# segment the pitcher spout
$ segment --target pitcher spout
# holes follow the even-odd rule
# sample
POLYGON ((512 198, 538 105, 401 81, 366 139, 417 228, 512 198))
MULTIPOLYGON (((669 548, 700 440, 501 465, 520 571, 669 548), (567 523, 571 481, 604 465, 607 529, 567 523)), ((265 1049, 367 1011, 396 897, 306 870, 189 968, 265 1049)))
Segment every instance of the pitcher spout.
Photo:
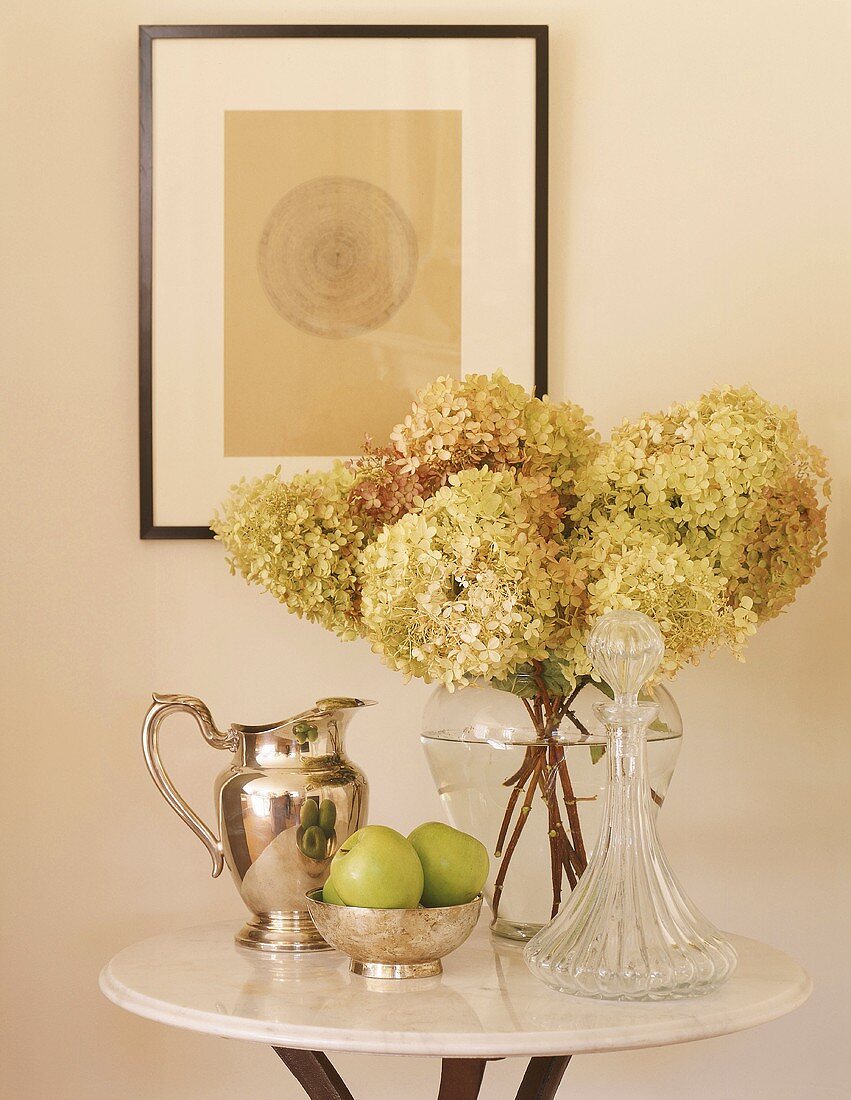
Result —
POLYGON ((232 724, 230 728, 234 734, 245 736, 261 736, 291 743, 296 747, 312 743, 321 732, 333 743, 337 742, 336 733, 342 734, 352 714, 363 707, 376 705, 376 701, 345 697, 327 697, 319 700, 309 709, 287 718, 263 725, 252 725, 232 724))

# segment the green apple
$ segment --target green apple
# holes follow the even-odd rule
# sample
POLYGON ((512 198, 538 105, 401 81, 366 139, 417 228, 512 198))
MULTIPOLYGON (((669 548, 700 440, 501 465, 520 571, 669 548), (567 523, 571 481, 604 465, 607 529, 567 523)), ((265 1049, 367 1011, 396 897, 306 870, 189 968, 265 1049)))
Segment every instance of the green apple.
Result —
POLYGON ((344 841, 331 863, 330 876, 334 889, 345 904, 351 906, 384 909, 414 908, 419 904, 423 889, 423 869, 418 856, 412 845, 403 835, 388 827, 377 825, 368 825, 358 830, 344 841))
POLYGON ((329 904, 341 905, 345 904, 334 888, 329 876, 325 883, 322 892, 322 901, 329 904))
POLYGON ((428 822, 417 827, 408 838, 418 855, 424 871, 424 888, 421 903, 428 908, 464 904, 474 899, 481 891, 486 881, 489 867, 489 858, 485 846, 475 837, 440 822, 428 822))
POLYGON ((312 825, 304 830, 300 843, 301 850, 308 858, 319 861, 326 858, 328 839, 322 829, 317 825, 312 825))
POLYGON ((324 799, 319 803, 317 822, 320 827, 330 839, 332 835, 336 821, 337 813, 335 803, 329 799, 324 799))
POLYGON ((319 823, 319 808, 315 799, 308 799, 302 805, 300 811, 300 823, 302 828, 307 829, 319 823))

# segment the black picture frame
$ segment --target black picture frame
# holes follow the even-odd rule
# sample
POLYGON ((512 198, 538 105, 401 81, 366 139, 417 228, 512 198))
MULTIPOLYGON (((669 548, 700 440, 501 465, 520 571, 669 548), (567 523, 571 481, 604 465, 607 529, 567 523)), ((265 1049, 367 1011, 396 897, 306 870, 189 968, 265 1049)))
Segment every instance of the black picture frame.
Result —
POLYGON ((548 141, 549 112, 548 25, 306 25, 148 25, 139 27, 139 436, 140 465, 140 539, 211 539, 214 535, 206 526, 158 526, 154 524, 152 311, 153 295, 153 46, 154 39, 247 38, 531 38, 535 45, 535 68, 534 377, 537 395, 546 394, 548 381, 548 141))

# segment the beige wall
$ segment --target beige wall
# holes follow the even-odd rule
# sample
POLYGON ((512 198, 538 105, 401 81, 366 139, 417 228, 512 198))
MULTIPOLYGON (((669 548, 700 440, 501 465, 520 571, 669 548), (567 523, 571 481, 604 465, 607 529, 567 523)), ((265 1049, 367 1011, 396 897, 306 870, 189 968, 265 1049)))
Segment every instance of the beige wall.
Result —
MULTIPOLYGON (((208 857, 157 796, 142 766, 137 733, 151 688, 205 696, 221 721, 269 719, 327 693, 362 693, 383 703, 353 731, 353 752, 374 783, 373 818, 405 828, 440 812, 415 736, 426 688, 403 685, 360 645, 343 645, 227 577, 217 545, 141 542, 136 538, 136 23, 385 20, 548 21, 552 28, 552 390, 582 402, 604 428, 617 418, 697 393, 717 381, 747 382, 800 409, 805 427, 830 453, 837 484, 829 562, 792 611, 763 630, 743 667, 723 657, 683 676, 677 687, 689 737, 664 815, 664 837, 677 869, 707 911, 725 927, 771 941, 801 959, 817 982, 812 1002, 788 1019, 739 1036, 664 1050, 576 1059, 565 1097, 840 1097, 847 1077, 849 737, 841 696, 849 678, 847 485, 849 473, 851 39, 848 4, 837 0, 570 0, 510 5, 482 0, 400 4, 189 2, 8 0, 4 9, 3 356, 4 757, 3 782, 3 1095, 16 1098, 269 1098, 301 1095, 269 1049, 170 1030, 114 1009, 96 991, 97 970, 122 944, 160 931, 241 914, 231 884, 208 879, 208 857)), ((358 1096, 372 1100, 434 1095, 437 1065, 349 1056, 337 1060, 358 1096)), ((178 729, 165 746, 190 795, 206 806, 218 757, 178 729)), ((507 1097, 521 1070, 517 1062, 489 1067, 490 1097, 507 1097)))

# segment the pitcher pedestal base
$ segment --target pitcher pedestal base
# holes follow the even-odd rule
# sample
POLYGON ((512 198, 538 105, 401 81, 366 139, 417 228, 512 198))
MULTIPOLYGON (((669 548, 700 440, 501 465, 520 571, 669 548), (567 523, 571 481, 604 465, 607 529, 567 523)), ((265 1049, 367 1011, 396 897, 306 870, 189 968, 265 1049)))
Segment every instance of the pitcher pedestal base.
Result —
POLYGON ((295 953, 330 949, 330 945, 320 935, 307 912, 296 911, 292 912, 256 915, 238 931, 235 937, 236 944, 241 947, 268 953, 295 953))

